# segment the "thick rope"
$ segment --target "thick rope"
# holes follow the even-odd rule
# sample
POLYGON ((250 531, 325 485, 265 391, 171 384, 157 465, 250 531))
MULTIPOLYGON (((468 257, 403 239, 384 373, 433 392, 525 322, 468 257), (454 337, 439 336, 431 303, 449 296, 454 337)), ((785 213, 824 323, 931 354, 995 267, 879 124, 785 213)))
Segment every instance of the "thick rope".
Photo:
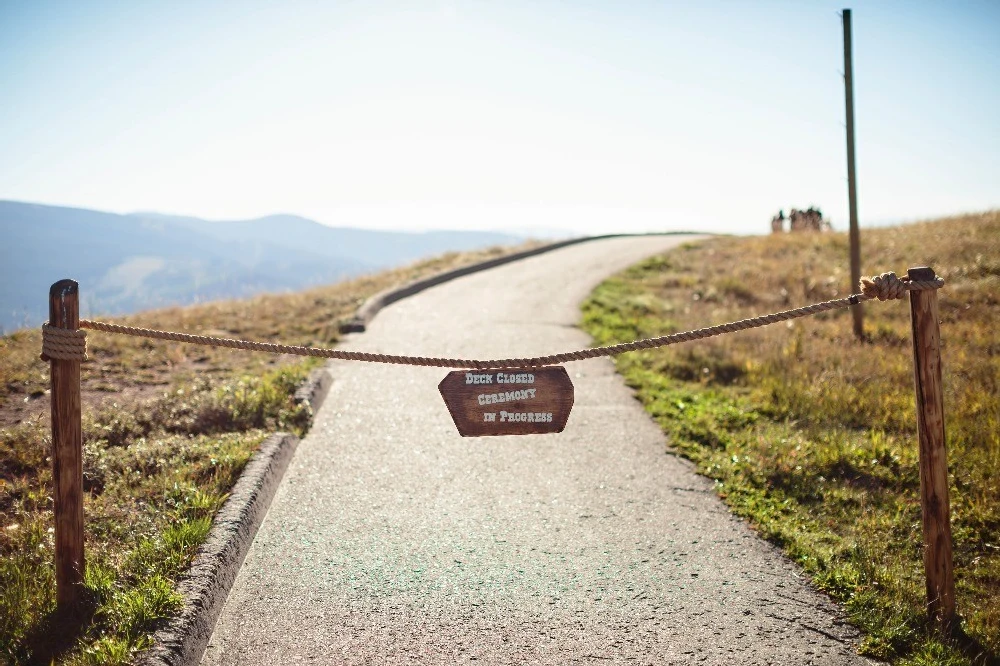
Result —
POLYGON ((42 328, 43 334, 42 361, 59 360, 82 361, 88 360, 87 351, 86 330, 75 330, 53 327, 45 323, 42 328))
MULTIPOLYGON (((464 369, 525 368, 538 367, 619 354, 625 352, 654 348, 736 332, 811 315, 830 310, 844 308, 872 299, 884 300, 902 298, 905 292, 940 288, 945 283, 939 276, 930 281, 910 281, 906 278, 899 279, 894 273, 884 273, 879 276, 863 279, 860 286, 862 293, 794 309, 724 324, 654 338, 539 357, 485 360, 405 356, 286 345, 155 330, 87 320, 80 320, 80 328, 134 336, 220 347, 353 361, 464 369)), ((51 328, 46 325, 43 329, 43 352, 51 358, 61 358, 50 353, 50 337, 64 339, 63 332, 85 334, 83 330, 74 332, 51 328)), ((68 360, 85 360, 85 340, 82 353, 76 346, 78 356, 68 360)))
MULTIPOLYGON (((862 278, 859 285, 863 294, 869 298, 876 298, 880 301, 896 299, 901 299, 908 290, 916 290, 915 284, 927 284, 909 282, 907 278, 899 279, 893 271, 869 278, 862 278)), ((940 288, 944 282, 939 276, 933 283, 938 286, 932 288, 940 288)))

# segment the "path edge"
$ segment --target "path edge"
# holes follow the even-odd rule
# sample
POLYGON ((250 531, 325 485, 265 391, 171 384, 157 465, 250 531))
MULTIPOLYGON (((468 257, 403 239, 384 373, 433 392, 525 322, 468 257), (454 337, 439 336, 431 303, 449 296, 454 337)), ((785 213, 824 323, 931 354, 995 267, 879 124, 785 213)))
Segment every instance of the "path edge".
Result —
POLYGON ((471 274, 523 259, 584 242, 633 235, 631 234, 609 234, 596 236, 585 236, 559 241, 527 250, 480 262, 443 272, 377 293, 365 301, 351 318, 340 323, 339 330, 340 334, 364 332, 371 321, 383 308, 397 301, 443 283, 471 274))
MULTIPOLYGON (((300 440, 290 433, 277 432, 270 435, 249 461, 231 490, 229 497, 214 518, 208 536, 199 549, 192 563, 178 581, 177 588, 184 600, 180 611, 172 615, 167 625, 155 633, 152 647, 137 660, 141 666, 185 666, 198 664, 202 658, 233 584, 300 440)), ((319 409, 333 382, 332 375, 323 367, 311 372, 308 379, 295 393, 295 401, 308 404, 314 414, 319 409)))

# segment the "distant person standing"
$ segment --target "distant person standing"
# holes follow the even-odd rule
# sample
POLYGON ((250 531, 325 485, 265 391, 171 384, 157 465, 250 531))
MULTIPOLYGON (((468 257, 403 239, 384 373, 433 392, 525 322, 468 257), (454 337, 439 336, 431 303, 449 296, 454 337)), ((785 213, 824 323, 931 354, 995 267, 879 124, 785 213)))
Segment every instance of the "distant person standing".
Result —
POLYGON ((777 216, 772 217, 772 233, 784 233, 784 225, 785 219, 783 209, 780 209, 777 216))

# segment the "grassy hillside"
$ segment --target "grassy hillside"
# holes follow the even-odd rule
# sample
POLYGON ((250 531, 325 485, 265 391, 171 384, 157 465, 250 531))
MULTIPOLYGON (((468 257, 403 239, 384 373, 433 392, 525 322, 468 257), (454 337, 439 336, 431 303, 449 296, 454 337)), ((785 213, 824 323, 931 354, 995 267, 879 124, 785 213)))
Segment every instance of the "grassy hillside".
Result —
MULTIPOLYGON (((149 645, 152 632, 181 602, 173 586, 209 530, 211 519, 249 458, 268 433, 280 429, 303 433, 312 415, 291 396, 315 361, 89 332, 90 361, 83 365, 87 603, 74 618, 55 617, 48 386, 48 364, 40 361, 40 330, 23 330, 0 338, 0 659, 13 664, 49 664, 54 657, 67 664, 128 664, 139 650, 149 645)), ((521 247, 448 255, 397 270, 304 292, 154 311, 115 320, 139 326, 304 345, 333 346, 338 341, 337 324, 369 296, 385 288, 445 270, 508 253, 521 247)))
MULTIPOLYGON (((905 301, 866 304, 865 342, 853 340, 850 313, 844 310, 746 332, 618 357, 617 366, 680 454, 694 461, 700 472, 716 480, 719 494, 766 537, 778 544, 813 577, 816 584, 844 604, 852 620, 866 632, 863 652, 902 664, 995 663, 1000 653, 1000 364, 1000 211, 862 233, 863 275, 927 264, 948 282, 940 292, 946 422, 958 605, 963 622, 956 638, 940 640, 925 630, 919 485, 908 306, 905 301)), ((714 239, 655 257, 602 284, 584 306, 585 326, 599 345, 666 334, 845 296, 849 286, 848 246, 845 234, 788 234, 780 236, 714 239)))

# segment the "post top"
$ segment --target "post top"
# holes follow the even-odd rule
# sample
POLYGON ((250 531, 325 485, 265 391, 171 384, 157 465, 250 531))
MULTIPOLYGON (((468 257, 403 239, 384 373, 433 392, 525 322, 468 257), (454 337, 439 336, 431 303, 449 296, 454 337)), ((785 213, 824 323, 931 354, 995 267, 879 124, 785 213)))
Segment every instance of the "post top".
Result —
POLYGON ((910 280, 917 281, 930 281, 936 279, 936 274, 932 268, 928 267, 912 267, 908 269, 907 274, 910 280))
POLYGON ((51 285, 49 294, 50 298, 56 298, 65 297, 72 294, 77 294, 79 286, 75 280, 69 279, 63 279, 51 285))

